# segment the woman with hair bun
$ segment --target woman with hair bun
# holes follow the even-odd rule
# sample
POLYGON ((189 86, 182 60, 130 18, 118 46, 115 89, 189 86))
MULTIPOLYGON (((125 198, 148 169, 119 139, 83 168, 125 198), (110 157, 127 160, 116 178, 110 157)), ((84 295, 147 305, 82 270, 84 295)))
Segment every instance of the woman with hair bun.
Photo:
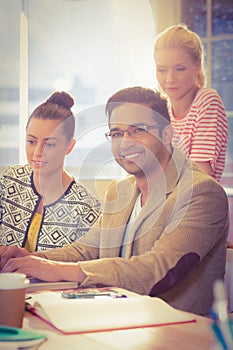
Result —
POLYGON ((171 123, 175 131, 173 139, 173 145, 179 148, 190 158, 198 163, 201 168, 218 181, 221 179, 225 164, 226 150, 228 138, 228 129, 226 113, 222 100, 216 91, 211 88, 206 88, 206 78, 203 66, 204 54, 200 37, 194 32, 188 29, 187 25, 181 24, 170 26, 158 35, 154 44, 154 55, 157 79, 160 89, 167 98, 171 123))
POLYGON ((75 102, 67 92, 54 92, 50 97, 33 111, 28 120, 26 127, 26 152, 28 164, 8 166, 0 178, 0 245, 15 245, 26 248, 30 252, 40 251, 51 248, 56 248, 75 241, 86 233, 99 216, 100 203, 87 189, 70 175, 64 168, 65 157, 71 152, 75 144, 74 136, 75 124, 75 118, 71 108, 75 102))

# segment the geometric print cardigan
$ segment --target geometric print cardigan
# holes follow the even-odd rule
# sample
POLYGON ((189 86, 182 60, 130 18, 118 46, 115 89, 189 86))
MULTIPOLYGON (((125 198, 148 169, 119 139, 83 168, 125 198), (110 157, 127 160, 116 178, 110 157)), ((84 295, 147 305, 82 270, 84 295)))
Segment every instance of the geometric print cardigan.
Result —
MULTIPOLYGON (((61 247, 65 244, 72 243, 85 234, 97 219, 100 213, 100 203, 96 198, 85 186, 74 180, 62 196, 55 202, 44 207, 42 219, 36 245, 36 251, 40 251, 51 248, 61 247)), ((33 217, 41 198, 40 194, 36 190, 33 181, 32 171, 29 165, 18 165, 14 166, 8 166, 0 178, 0 245, 15 245, 19 247, 24 247, 27 239, 27 234, 33 217)))

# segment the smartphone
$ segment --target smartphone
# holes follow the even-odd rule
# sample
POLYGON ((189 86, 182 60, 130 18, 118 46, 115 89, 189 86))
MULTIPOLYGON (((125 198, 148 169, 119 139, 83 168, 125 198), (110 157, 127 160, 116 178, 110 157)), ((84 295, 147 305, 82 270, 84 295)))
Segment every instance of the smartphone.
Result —
POLYGON ((125 295, 119 294, 116 292, 109 289, 97 289, 91 288, 93 289, 72 290, 70 290, 62 291, 61 296, 68 299, 89 299, 101 297, 108 297, 113 298, 126 297, 125 295))

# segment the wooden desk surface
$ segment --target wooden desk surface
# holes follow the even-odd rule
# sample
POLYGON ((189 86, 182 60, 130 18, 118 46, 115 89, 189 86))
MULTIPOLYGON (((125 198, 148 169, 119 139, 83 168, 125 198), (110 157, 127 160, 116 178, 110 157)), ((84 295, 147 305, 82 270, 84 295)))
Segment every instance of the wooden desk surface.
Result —
POLYGON ((204 318, 196 317, 197 322, 189 324, 164 326, 136 329, 116 331, 73 335, 63 335, 57 332, 34 316, 25 311, 24 328, 31 329, 48 335, 48 340, 35 349, 44 350, 70 350, 74 349, 81 350, 124 350, 177 350, 213 350, 217 344, 210 327, 210 321, 204 318))
POLYGON ((210 320, 206 318, 194 315, 197 322, 193 323, 178 325, 170 325, 154 327, 104 332, 69 335, 62 335, 51 327, 39 319, 28 312, 25 313, 23 328, 30 329, 46 334, 48 338, 45 342, 36 347, 36 349, 43 350, 130 350, 199 350, 212 350, 219 349, 217 342, 210 326, 210 320))

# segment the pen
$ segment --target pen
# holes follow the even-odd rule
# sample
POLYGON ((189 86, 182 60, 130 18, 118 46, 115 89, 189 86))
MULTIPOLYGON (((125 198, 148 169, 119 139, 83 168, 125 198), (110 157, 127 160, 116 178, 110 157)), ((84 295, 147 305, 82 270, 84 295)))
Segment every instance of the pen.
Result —
POLYGON ((223 349, 226 350, 233 350, 233 339, 232 322, 228 314, 228 303, 224 285, 223 281, 217 280, 214 284, 214 288, 213 292, 214 294, 213 313, 215 321, 212 326, 212 328, 223 349))
POLYGON ((221 349, 228 350, 228 348, 225 341, 221 331, 220 330, 219 325, 218 327, 216 320, 211 326, 214 333, 216 337, 216 338, 221 346, 221 349))

